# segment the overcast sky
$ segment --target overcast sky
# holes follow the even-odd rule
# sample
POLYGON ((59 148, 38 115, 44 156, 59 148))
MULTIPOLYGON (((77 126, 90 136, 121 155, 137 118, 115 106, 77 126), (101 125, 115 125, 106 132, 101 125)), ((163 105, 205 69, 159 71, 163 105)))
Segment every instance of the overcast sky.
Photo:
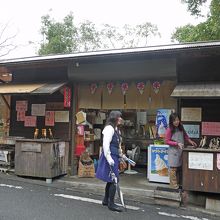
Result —
POLYGON ((120 26, 126 24, 130 24, 134 25, 149 22, 158 26, 159 31, 161 34, 161 38, 150 39, 149 45, 154 45, 171 44, 170 37, 175 28, 176 27, 185 25, 189 23, 196 24, 200 21, 192 16, 186 11, 186 5, 181 4, 181 0, 40 0, 36 1, 26 0, 8 0, 6 1, 1 1, 0 26, 9 23, 6 34, 14 33, 18 33, 14 43, 18 45, 18 49, 12 52, 7 58, 35 56, 37 52, 37 45, 28 45, 28 41, 36 42, 40 42, 41 38, 40 32, 41 22, 41 16, 48 14, 50 9, 53 9, 50 13, 55 20, 60 21, 68 14, 72 11, 76 22, 79 22, 87 20, 91 21, 97 25, 107 23, 111 25, 120 26))

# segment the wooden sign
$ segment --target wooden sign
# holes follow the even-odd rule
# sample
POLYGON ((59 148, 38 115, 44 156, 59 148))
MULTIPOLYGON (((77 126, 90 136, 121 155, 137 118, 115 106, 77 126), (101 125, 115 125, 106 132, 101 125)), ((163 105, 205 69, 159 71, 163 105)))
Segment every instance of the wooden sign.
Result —
POLYGON ((49 102, 47 103, 46 104, 46 110, 63 110, 64 109, 64 105, 63 102, 49 102))

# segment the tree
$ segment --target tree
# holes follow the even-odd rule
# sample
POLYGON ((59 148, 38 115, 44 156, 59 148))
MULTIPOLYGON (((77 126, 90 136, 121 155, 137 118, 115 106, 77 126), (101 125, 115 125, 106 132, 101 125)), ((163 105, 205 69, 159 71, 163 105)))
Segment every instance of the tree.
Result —
POLYGON ((157 26, 147 22, 146 23, 134 26, 126 25, 120 29, 120 28, 107 24, 103 24, 101 27, 97 28, 95 24, 89 21, 82 22, 78 26, 74 22, 74 18, 72 12, 64 18, 63 22, 57 22, 48 15, 42 16, 42 22, 41 33, 43 36, 43 41, 38 52, 41 55, 64 53, 83 52, 104 49, 108 49, 143 46, 146 46, 148 37, 151 35, 159 35, 158 31, 157 26))
MULTIPOLYGON (((182 27, 178 27, 172 35, 172 41, 176 40, 179 42, 190 42, 203 41, 220 40, 220 7, 219 0, 212 0, 210 4, 210 11, 208 15, 207 14, 207 19, 206 21, 194 26, 189 24, 182 27)), ((194 2, 200 2, 200 4, 204 3, 206 1, 198 0, 194 2)), ((187 1, 190 2, 190 0, 187 1)))
POLYGON ((147 45, 149 36, 153 35, 154 36, 158 35, 159 36, 161 35, 159 34, 157 26, 152 24, 148 22, 141 24, 134 26, 133 26, 126 24, 120 29, 114 26, 111 26, 107 24, 105 24, 103 29, 101 30, 101 34, 103 45, 107 48, 132 48, 136 47, 145 46, 147 45))
POLYGON ((182 0, 182 2, 187 4, 187 8, 189 12, 190 10, 191 15, 193 15, 200 16, 201 14, 201 7, 205 2, 206 4, 207 0, 182 0))
POLYGON ((43 41, 40 48, 38 52, 41 55, 49 54, 54 53, 70 53, 75 50, 76 50, 77 46, 76 42, 77 38, 77 30, 75 26, 73 24, 73 18, 74 20, 72 13, 71 13, 65 17, 63 23, 61 22, 57 22, 53 19, 51 19, 49 15, 46 15, 41 18, 42 24, 41 33, 43 36, 43 41))
POLYGON ((6 56, 7 55, 12 51, 15 49, 16 49, 17 46, 13 44, 13 41, 17 34, 8 34, 7 32, 9 25, 9 23, 8 23, 1 25, 0 23, 0 57, 6 56))

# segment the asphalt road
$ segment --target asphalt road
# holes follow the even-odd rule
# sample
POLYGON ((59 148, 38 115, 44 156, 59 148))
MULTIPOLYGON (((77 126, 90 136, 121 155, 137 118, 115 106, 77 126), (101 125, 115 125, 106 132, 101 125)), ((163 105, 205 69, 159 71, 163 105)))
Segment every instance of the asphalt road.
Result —
POLYGON ((110 219, 125 220, 133 219, 156 220, 184 219, 199 220, 216 220, 220 218, 212 215, 208 215, 200 212, 196 212, 183 209, 178 209, 161 206, 150 205, 134 202, 127 203, 127 211, 120 213, 110 211, 108 208, 101 205, 101 198, 99 196, 86 193, 82 193, 50 186, 24 182, 15 180, 0 178, 0 220, 88 220, 106 220, 110 219))

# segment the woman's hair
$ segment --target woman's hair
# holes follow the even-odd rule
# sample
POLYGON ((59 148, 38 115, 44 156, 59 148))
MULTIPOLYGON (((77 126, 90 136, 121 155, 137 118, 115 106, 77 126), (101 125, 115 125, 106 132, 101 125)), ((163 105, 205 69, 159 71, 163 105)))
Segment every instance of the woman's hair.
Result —
POLYGON ((108 118, 106 122, 106 125, 110 125, 114 127, 115 128, 116 127, 118 118, 120 118, 122 115, 123 114, 119 111, 111 111, 108 118))
MULTIPOLYGON (((174 112, 175 113, 171 113, 169 117, 169 128, 171 129, 171 133, 174 133, 176 127, 173 125, 173 123, 176 119, 177 117, 180 121, 180 118, 178 114, 174 112)), ((181 131, 185 132, 185 130, 181 122, 181 120, 178 126, 178 129, 181 131)))

